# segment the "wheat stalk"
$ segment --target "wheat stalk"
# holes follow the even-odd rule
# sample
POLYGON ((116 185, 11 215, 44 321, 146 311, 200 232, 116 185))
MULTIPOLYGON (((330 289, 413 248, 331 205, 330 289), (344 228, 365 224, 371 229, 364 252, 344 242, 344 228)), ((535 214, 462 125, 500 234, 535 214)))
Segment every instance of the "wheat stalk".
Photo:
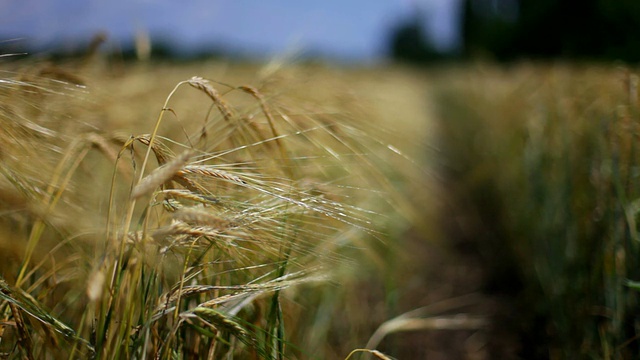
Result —
POLYGON ((273 117, 269 108, 263 96, 255 87, 245 85, 238 88, 257 99, 260 104, 262 111, 266 117, 271 131, 274 139, 279 150, 281 156, 283 160, 287 162, 287 167, 290 177, 292 176, 291 170, 292 168, 285 148, 275 127, 273 117))

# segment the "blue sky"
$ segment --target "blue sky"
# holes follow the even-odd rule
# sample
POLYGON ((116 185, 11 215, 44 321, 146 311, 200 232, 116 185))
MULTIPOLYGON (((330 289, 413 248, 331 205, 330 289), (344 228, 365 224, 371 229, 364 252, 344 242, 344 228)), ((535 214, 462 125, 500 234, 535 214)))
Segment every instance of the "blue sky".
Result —
POLYGON ((418 6, 425 11, 427 20, 425 25, 433 35, 433 42, 442 49, 454 47, 459 41, 455 22, 458 0, 328 0, 322 1, 282 0, 76 0, 4 0, 0 2, 0 37, 6 39, 19 37, 37 46, 47 46, 53 42, 87 40, 98 31, 106 31, 112 41, 124 43, 132 40, 136 30, 145 29, 154 38, 164 38, 185 49, 196 50, 208 45, 222 45, 237 51, 269 56, 291 51, 306 51, 344 58, 369 60, 384 57, 385 43, 390 29, 401 20, 411 16, 418 6))

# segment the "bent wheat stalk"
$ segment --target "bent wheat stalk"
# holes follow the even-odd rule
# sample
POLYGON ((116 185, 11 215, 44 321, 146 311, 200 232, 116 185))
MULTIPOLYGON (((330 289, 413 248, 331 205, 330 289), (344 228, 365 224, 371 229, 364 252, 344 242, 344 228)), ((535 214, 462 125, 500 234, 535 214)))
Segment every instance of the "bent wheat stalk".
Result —
POLYGON ((228 105, 222 98, 216 89, 211 85, 209 81, 198 76, 195 76, 188 80, 189 85, 204 92, 211 99, 222 114, 226 121, 231 121, 233 114, 231 109, 228 105))

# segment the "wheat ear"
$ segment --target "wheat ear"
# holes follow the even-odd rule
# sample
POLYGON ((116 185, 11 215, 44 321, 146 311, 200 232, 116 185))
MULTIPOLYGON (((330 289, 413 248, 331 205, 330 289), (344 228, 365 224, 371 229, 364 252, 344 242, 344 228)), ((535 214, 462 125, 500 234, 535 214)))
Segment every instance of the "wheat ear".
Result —
POLYGON ((211 84, 209 81, 198 76, 195 76, 188 80, 189 85, 204 92, 214 103, 219 110, 227 121, 231 121, 233 114, 230 107, 228 105, 222 98, 218 92, 211 84))
POLYGON ((153 171, 139 182, 134 188, 131 195, 133 200, 151 192, 159 186, 174 177, 174 176, 188 161, 193 154, 193 150, 187 150, 169 162, 153 171))
POLYGON ((235 175, 229 173, 225 171, 213 168, 209 166, 201 165, 189 165, 191 166, 186 166, 178 171, 176 175, 183 177, 190 174, 193 175, 200 175, 217 178, 244 185, 248 183, 242 179, 235 175))

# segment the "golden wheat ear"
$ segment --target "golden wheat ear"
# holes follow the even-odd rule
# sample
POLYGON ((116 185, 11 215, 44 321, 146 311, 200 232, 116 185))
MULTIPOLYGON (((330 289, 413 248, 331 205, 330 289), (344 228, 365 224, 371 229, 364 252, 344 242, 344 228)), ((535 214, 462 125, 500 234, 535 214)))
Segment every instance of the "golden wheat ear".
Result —
POLYGON ((175 176, 187 163, 194 153, 192 150, 187 150, 167 163, 151 172, 151 173, 142 179, 133 189, 131 195, 132 199, 136 199, 151 192, 175 176))
POLYGON ((222 114, 226 121, 231 121, 233 117, 233 112, 230 106, 224 100, 220 95, 218 91, 213 87, 209 81, 198 76, 195 76, 188 80, 188 84, 197 89, 205 93, 213 102, 222 114))

